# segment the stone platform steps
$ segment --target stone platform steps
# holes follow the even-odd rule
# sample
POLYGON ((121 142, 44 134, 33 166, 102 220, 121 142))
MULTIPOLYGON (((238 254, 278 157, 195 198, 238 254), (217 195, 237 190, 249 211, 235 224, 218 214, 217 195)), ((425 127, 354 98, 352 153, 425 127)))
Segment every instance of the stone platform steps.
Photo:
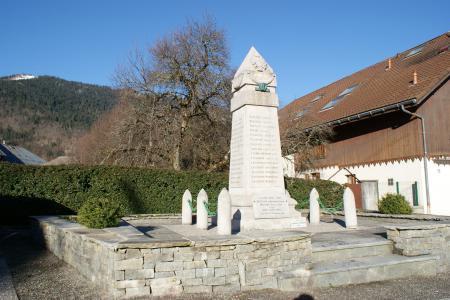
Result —
POLYGON ((379 240, 381 241, 376 241, 353 244, 349 244, 326 246, 317 247, 313 244, 312 254, 312 258, 314 263, 325 261, 339 261, 356 258, 388 255, 392 254, 393 248, 392 242, 387 240, 379 240))
POLYGON ((437 269, 438 257, 429 255, 410 257, 394 254, 392 242, 379 235, 363 235, 357 232, 341 234, 319 234, 312 238, 312 263, 308 271, 301 269, 288 271, 279 280, 281 289, 291 291, 299 290, 300 286, 319 287, 329 287, 389 280, 413 276, 431 276, 436 275, 437 269))
POLYGON ((361 247, 352 250, 348 249, 339 250, 332 254, 335 258, 340 253, 347 256, 351 253, 358 255, 368 254, 369 256, 320 261, 313 262, 309 271, 303 268, 284 273, 279 279, 280 289, 287 291, 297 291, 306 286, 319 288, 326 287, 331 287, 389 280, 403 278, 411 276, 434 276, 437 272, 438 257, 430 255, 426 255, 413 257, 408 257, 390 253, 385 253, 390 245, 378 245, 369 250, 368 247, 361 247), (371 255, 377 253, 381 255, 371 255))
POLYGON ((335 261, 320 262, 313 264, 312 271, 312 285, 315 287, 325 287, 381 281, 402 278, 410 276, 431 276, 436 275, 437 265, 437 257, 429 255, 414 257, 408 257, 392 254, 387 255, 362 257, 357 258, 335 261))
POLYGON ((365 283, 389 280, 414 276, 432 276, 436 275, 438 257, 429 255, 410 257, 392 254, 381 256, 370 256, 344 260, 313 263, 312 268, 308 271, 301 269, 291 271, 284 274, 279 278, 279 285, 281 290, 288 291, 297 291, 306 286, 318 288, 341 286, 351 284, 365 283))

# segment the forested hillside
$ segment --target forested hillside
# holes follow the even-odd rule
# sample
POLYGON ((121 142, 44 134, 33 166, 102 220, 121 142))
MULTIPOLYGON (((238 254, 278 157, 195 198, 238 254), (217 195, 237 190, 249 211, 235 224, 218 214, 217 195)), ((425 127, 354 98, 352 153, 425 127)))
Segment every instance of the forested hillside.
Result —
POLYGON ((108 87, 69 81, 49 76, 41 76, 33 79, 21 80, 9 80, 5 77, 0 79, 0 138, 10 144, 20 145, 25 147, 46 159, 52 159, 62 154, 71 148, 73 138, 85 132, 102 113, 111 109, 117 102, 116 92, 108 87))

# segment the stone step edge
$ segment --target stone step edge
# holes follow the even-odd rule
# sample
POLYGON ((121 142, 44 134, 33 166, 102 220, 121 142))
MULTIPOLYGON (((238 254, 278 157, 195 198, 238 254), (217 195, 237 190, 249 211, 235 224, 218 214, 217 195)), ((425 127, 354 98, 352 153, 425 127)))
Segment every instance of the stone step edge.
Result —
POLYGON ((312 242, 312 251, 313 253, 318 252, 324 252, 340 250, 345 250, 355 248, 367 248, 386 245, 390 246, 394 244, 393 243, 392 241, 387 240, 385 241, 370 242, 364 243, 351 244, 339 245, 335 245, 323 247, 314 247, 314 242, 312 242))
MULTIPOLYGON (((409 257, 393 254, 388 257, 396 257, 403 258, 399 260, 395 260, 384 262, 371 262, 369 261, 375 257, 368 257, 362 258, 369 260, 362 264, 357 265, 353 265, 350 263, 345 265, 344 267, 340 266, 333 268, 331 265, 330 269, 322 270, 318 270, 313 266, 311 270, 312 275, 326 274, 340 272, 346 272, 355 270, 366 269, 374 267, 378 267, 383 266, 404 264, 418 262, 435 260, 439 260, 439 256, 427 255, 417 256, 413 257, 409 257)), ((329 262, 320 262, 316 264, 321 266, 326 265, 331 263, 329 262)), ((350 261, 352 260, 344 260, 341 262, 350 261)))
POLYGON ((345 267, 336 267, 325 270, 316 270, 314 266, 325 266, 331 262, 320 262, 305 266, 308 268, 301 267, 297 269, 293 269, 286 271, 279 275, 280 280, 287 279, 300 278, 306 276, 315 276, 319 275, 335 273, 340 272, 349 272, 357 270, 393 265, 407 264, 411 263, 429 261, 438 261, 439 257, 431 255, 425 255, 412 257, 408 257, 394 254, 388 256, 391 257, 397 257, 403 259, 397 260, 393 260, 388 262, 370 263, 370 260, 373 260, 374 257, 366 257, 361 259, 365 260, 369 260, 366 263, 352 266, 350 262, 351 260, 343 260, 342 262, 348 261, 350 264, 345 264, 344 263, 345 267))

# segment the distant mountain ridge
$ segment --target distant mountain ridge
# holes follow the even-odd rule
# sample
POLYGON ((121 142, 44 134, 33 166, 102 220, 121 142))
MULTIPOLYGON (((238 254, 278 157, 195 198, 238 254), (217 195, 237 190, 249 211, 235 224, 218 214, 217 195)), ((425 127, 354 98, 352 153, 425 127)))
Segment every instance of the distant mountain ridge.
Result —
POLYGON ((0 78, 0 79, 13 80, 24 80, 37 78, 38 76, 33 75, 29 74, 15 74, 6 77, 0 78))
POLYGON ((73 138, 85 132, 97 119, 103 113, 110 110, 117 102, 117 91, 109 87, 64 80, 60 78, 49 76, 36 76, 28 74, 17 74, 0 78, 0 140, 4 140, 8 143, 23 146, 47 160, 62 155, 70 149, 73 138))

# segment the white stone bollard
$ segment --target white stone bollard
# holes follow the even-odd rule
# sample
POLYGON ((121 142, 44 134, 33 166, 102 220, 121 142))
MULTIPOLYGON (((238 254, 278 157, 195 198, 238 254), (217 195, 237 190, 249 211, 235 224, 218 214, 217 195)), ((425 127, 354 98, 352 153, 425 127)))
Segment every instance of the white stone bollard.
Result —
POLYGON ((220 193, 218 197, 217 210, 217 233, 220 235, 231 235, 231 220, 232 219, 231 212, 231 199, 228 190, 225 188, 223 188, 220 193))
POLYGON ((354 195, 350 188, 348 187, 347 187, 344 192, 343 199, 344 210, 345 220, 345 227, 348 228, 357 228, 357 219, 355 201, 354 195))
POLYGON ((310 224, 315 225, 320 224, 320 208, 318 200, 319 199, 319 195, 316 189, 314 187, 310 193, 309 200, 309 218, 310 224))
POLYGON ((192 223, 192 209, 189 203, 190 201, 192 204, 192 196, 189 190, 187 189, 184 193, 182 199, 182 224, 185 225, 191 225, 192 223))
POLYGON ((202 188, 197 197, 197 217, 196 215, 197 220, 196 222, 197 228, 206 230, 207 228, 208 230, 208 213, 204 203, 208 203, 208 197, 206 191, 202 188))

